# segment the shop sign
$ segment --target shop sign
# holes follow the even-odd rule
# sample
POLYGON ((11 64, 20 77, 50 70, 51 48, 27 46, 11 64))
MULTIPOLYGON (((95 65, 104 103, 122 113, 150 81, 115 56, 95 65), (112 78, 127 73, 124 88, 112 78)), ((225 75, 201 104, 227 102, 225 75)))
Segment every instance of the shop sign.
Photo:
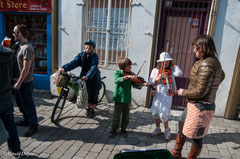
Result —
POLYGON ((51 0, 0 0, 0 11, 5 11, 12 12, 10 11, 17 12, 42 12, 46 13, 47 12, 51 12, 51 0))

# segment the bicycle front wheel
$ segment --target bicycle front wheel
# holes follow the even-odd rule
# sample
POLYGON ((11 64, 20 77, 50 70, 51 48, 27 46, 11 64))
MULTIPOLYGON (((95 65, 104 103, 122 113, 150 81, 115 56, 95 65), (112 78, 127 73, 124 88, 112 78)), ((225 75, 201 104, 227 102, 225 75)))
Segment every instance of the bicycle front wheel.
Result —
POLYGON ((102 100, 105 94, 106 88, 105 83, 101 81, 102 87, 99 91, 98 100, 98 102, 99 104, 102 100))
POLYGON ((62 90, 54 107, 53 110, 51 117, 51 121, 52 123, 56 123, 60 116, 64 107, 68 92, 66 89, 65 91, 62 87, 62 90))

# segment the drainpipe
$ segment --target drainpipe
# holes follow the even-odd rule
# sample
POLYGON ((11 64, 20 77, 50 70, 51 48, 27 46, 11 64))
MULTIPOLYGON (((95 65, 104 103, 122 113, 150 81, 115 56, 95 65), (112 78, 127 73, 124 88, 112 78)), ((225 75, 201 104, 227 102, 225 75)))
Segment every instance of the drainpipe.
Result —
POLYGON ((111 15, 111 10, 112 0, 109 0, 108 3, 108 14, 107 21, 106 36, 106 40, 105 55, 105 65, 104 63, 105 68, 107 67, 108 63, 109 48, 110 31, 110 27, 111 15))
POLYGON ((216 19, 216 15, 217 13, 219 0, 213 0, 212 3, 212 8, 210 14, 208 29, 207 34, 211 36, 212 38, 214 31, 215 23, 216 19))
POLYGON ((51 15, 52 27, 52 73, 56 72, 58 67, 58 11, 59 1, 57 0, 51 0, 52 11, 51 15))

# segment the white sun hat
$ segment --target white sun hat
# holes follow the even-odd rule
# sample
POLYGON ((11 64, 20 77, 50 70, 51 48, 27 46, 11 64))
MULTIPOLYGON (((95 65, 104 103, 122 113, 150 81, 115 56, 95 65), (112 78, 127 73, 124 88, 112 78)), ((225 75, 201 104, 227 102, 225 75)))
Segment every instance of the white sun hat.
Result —
POLYGON ((162 52, 160 55, 159 61, 158 59, 157 62, 163 62, 165 59, 165 61, 169 61, 174 60, 170 57, 169 53, 165 52, 162 52))

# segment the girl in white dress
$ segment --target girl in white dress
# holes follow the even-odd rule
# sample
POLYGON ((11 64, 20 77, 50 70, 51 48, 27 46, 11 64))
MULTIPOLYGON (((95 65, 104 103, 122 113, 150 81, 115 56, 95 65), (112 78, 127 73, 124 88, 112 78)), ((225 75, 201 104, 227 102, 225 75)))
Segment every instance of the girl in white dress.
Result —
POLYGON ((170 129, 168 126, 168 122, 170 115, 172 102, 172 98, 176 91, 177 91, 176 84, 174 76, 178 77, 182 76, 183 72, 182 71, 178 66, 173 64, 173 60, 168 53, 164 52, 160 54, 160 58, 157 62, 157 68, 152 69, 151 75, 149 79, 149 83, 153 86, 154 90, 152 92, 153 98, 152 105, 150 110, 154 116, 155 117, 156 127, 154 131, 151 134, 152 137, 159 135, 161 133, 160 124, 162 121, 165 128, 165 138, 167 141, 171 139, 170 129))

